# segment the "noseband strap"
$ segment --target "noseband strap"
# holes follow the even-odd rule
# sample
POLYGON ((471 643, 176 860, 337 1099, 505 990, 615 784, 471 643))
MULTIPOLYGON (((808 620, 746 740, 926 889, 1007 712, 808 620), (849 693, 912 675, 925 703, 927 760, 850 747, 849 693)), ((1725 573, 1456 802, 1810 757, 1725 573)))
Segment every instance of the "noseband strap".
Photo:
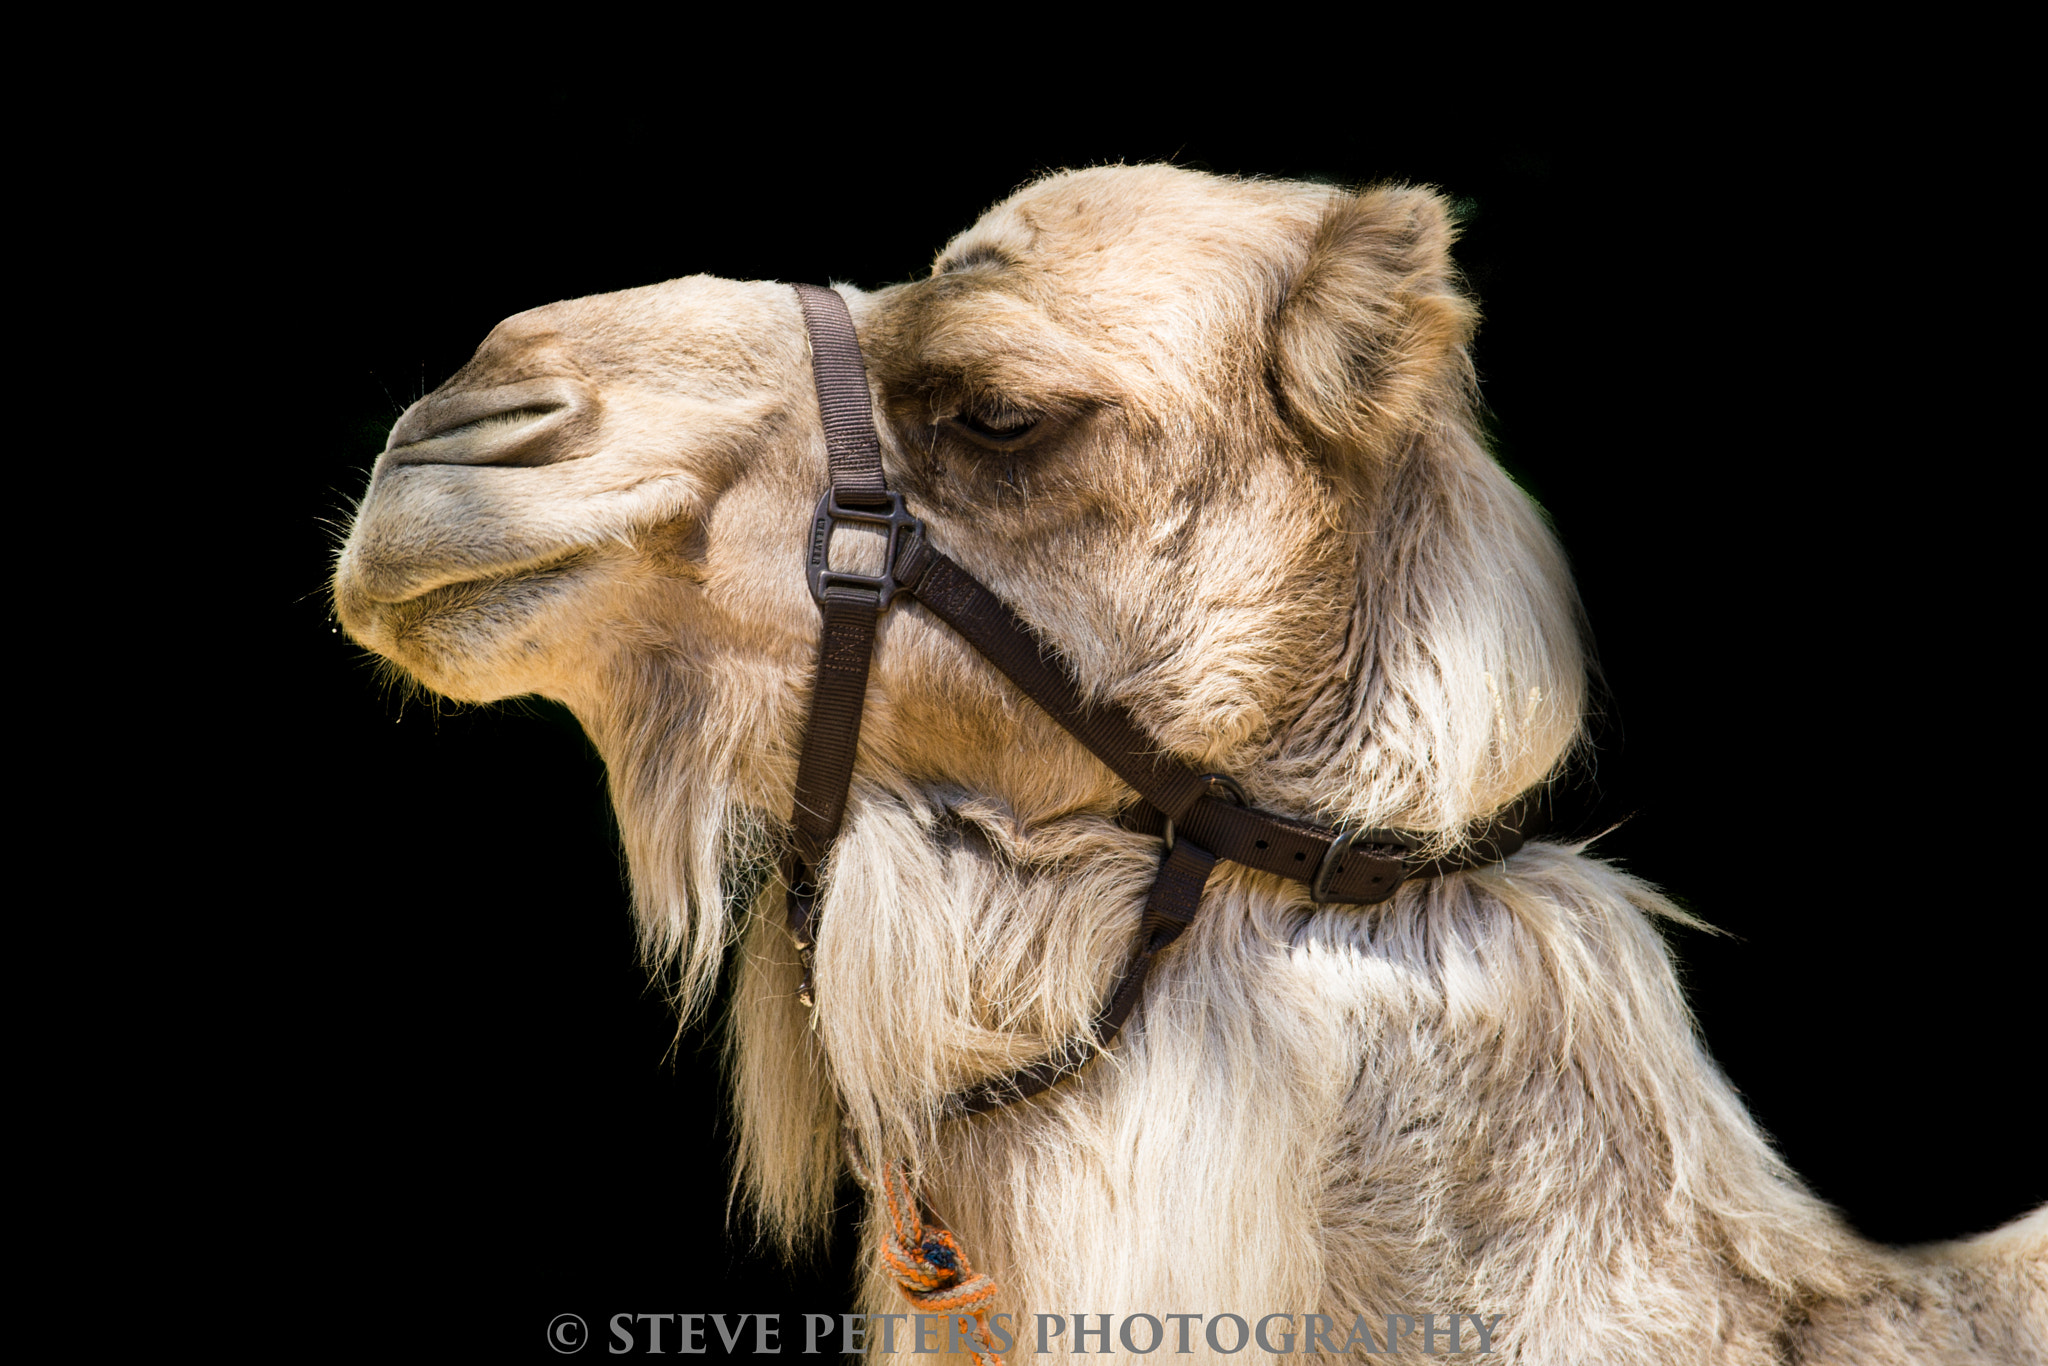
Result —
POLYGON ((1385 900, 1406 880, 1491 864, 1510 856, 1546 823, 1538 789, 1469 831, 1449 857, 1423 859, 1421 837, 1404 831, 1335 829, 1250 807, 1236 798, 1236 785, 1218 775, 1201 774, 1164 752, 1121 704, 1087 701, 1068 663, 1035 636, 1009 606, 929 542, 923 526, 885 486, 866 373, 850 313, 836 291, 798 284, 826 436, 831 485, 817 507, 808 551, 811 584, 823 616, 823 631, 798 772, 787 859, 788 923, 803 962, 802 1000, 810 1006, 819 868, 843 825, 877 620, 898 595, 908 595, 967 640, 1004 675, 1140 795, 1144 803, 1122 818, 1126 829, 1169 837, 1141 920, 1139 946, 1090 1029, 1036 1064, 953 1095, 945 1105, 950 1113, 979 1113, 1037 1094, 1078 1070, 1112 1042, 1133 1009, 1154 961, 1193 923, 1213 864, 1222 858, 1307 884, 1318 904, 1369 905, 1385 900), (832 572, 828 544, 835 524, 887 526, 888 546, 880 575, 832 572))

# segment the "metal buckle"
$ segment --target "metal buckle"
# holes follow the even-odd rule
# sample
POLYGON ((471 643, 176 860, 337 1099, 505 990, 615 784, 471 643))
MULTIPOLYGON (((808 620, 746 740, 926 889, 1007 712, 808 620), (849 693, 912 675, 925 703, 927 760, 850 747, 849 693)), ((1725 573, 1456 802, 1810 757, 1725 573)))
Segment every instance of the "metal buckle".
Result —
MULTIPOLYGON (((1240 785, 1233 779, 1224 774, 1202 774, 1197 781, 1220 787, 1231 799, 1235 805, 1242 808, 1248 806, 1247 797, 1240 785)), ((1170 853, 1176 843, 1176 832, 1174 820, 1169 815, 1165 820, 1165 848, 1170 853)))
POLYGON ((1310 886, 1310 900, 1317 905, 1353 905, 1373 903, 1335 900, 1329 896, 1330 884, 1342 870, 1342 856, 1357 845, 1394 845, 1405 851, 1420 847, 1423 841, 1417 836, 1404 831, 1389 829, 1364 829, 1359 830, 1340 830, 1319 863, 1310 886))
POLYGON ((922 532, 922 521, 906 511, 902 494, 886 491, 887 508, 847 506, 837 501, 835 488, 829 488, 816 506, 808 560, 808 578, 813 597, 822 605, 830 587, 852 587, 876 591, 878 612, 886 610, 899 586, 892 572, 905 532, 922 532), (836 522, 861 523, 888 527, 887 544, 882 574, 870 575, 831 570, 828 563, 831 533, 836 522))

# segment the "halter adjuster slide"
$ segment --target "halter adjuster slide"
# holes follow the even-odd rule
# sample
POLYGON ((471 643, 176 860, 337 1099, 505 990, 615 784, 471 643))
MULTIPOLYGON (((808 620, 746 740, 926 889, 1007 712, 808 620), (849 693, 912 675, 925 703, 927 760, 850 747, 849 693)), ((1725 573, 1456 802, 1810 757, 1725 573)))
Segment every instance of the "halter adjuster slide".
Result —
POLYGON ((1408 832, 1391 829, 1340 830, 1319 863, 1310 886, 1310 900, 1319 905, 1373 904, 1331 897, 1330 885, 1342 870, 1344 855, 1357 846, 1395 846, 1406 852, 1421 846, 1420 838, 1408 832))
MULTIPOLYGON (((1250 804, 1241 786, 1233 779, 1223 774, 1212 773, 1199 776, 1198 781, 1219 788, 1239 807, 1246 807, 1250 804)), ((1168 815, 1165 819, 1164 839, 1166 851, 1171 852, 1176 842, 1176 828, 1172 818, 1168 815)))
POLYGON ((905 533, 922 531, 921 520, 907 512, 901 493, 884 491, 887 506, 847 506, 838 500, 836 488, 829 488, 816 506, 808 556, 809 589, 822 606, 828 590, 835 587, 853 587, 877 592, 876 611, 886 610, 899 586, 893 570, 905 533), (887 527, 887 549, 882 574, 868 575, 829 569, 830 538, 835 524, 843 522, 887 527))

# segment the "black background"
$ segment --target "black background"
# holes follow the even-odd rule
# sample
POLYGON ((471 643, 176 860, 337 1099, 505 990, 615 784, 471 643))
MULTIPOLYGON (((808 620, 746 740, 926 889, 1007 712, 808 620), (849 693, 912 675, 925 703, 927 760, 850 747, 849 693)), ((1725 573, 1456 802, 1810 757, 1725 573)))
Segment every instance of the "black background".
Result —
POLYGON ((263 1247, 319 1258, 364 1302, 483 1346, 537 1353, 552 1316, 654 1312, 767 1310, 836 1312, 848 1306, 849 1239, 792 1271, 725 1222, 726 1116, 712 1022, 682 1030, 638 963, 601 764, 565 711, 535 700, 474 709, 403 696, 332 623, 323 586, 346 514, 396 413, 459 366, 498 318, 547 301, 695 273, 880 285, 919 274, 947 238, 1040 169, 1156 158, 1223 173, 1430 182, 1465 204, 1460 259, 1486 316, 1476 351, 1502 460, 1550 512, 1575 566, 1613 695, 1598 777, 1614 830, 1598 847, 1729 933, 1669 935, 1708 1045, 1796 1169, 1870 1238, 1904 1243, 1987 1230, 2048 1198, 2038 1156, 2040 950, 2033 806, 2033 435, 2011 402, 2030 336, 2008 302, 2017 253, 1999 209, 2005 162, 1993 128, 1966 153, 1926 109, 1875 88, 1801 97, 1759 76, 1733 101, 1595 76, 1515 95, 1341 92, 1280 107, 1272 93, 1168 94, 1121 110, 862 84, 812 108, 829 146, 741 90, 630 96, 599 77, 505 85, 450 76, 431 98, 387 75, 356 88, 224 95, 168 149, 210 226, 205 258, 235 360, 223 378, 265 477, 231 496, 233 530, 261 567, 235 608, 262 643, 229 686, 258 714, 254 808, 232 818, 249 857, 220 899, 227 986, 215 999, 234 1186, 257 1189, 263 1247))

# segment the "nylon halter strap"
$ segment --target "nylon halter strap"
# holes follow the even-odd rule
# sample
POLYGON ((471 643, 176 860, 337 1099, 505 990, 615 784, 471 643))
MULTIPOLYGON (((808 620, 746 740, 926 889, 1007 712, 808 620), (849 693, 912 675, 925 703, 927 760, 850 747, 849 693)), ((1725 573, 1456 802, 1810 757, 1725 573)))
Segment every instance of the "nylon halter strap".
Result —
POLYGON ((1127 710, 1114 702, 1087 703, 1066 661, 1041 643, 1005 603, 929 542, 922 524, 884 484, 865 368, 847 306, 834 290, 798 284, 827 441, 831 486, 816 507, 808 549, 809 583, 823 613, 822 639, 798 770, 790 850, 785 862, 790 931, 803 958, 802 1000, 810 1006, 819 867, 843 824, 878 617, 905 593, 966 639, 1004 675, 1140 795, 1145 804, 1123 818, 1126 829, 1165 835, 1167 846, 1146 902, 1138 947, 1088 1034, 1070 1040, 1051 1056, 1005 1077, 989 1079, 948 1099, 950 1113, 980 1113, 1037 1094, 1077 1070, 1112 1042, 1134 1007, 1154 961, 1194 921, 1209 872, 1221 858, 1306 883, 1316 904, 1370 905, 1385 900, 1405 881, 1500 862, 1538 831, 1544 815, 1535 789, 1470 831, 1453 856, 1426 861, 1415 853, 1423 839, 1404 831, 1336 829, 1249 807, 1236 783, 1223 775, 1201 774, 1161 751, 1127 710), (831 570, 828 547, 834 526, 849 523, 886 528, 888 546, 881 574, 862 575, 831 570))

